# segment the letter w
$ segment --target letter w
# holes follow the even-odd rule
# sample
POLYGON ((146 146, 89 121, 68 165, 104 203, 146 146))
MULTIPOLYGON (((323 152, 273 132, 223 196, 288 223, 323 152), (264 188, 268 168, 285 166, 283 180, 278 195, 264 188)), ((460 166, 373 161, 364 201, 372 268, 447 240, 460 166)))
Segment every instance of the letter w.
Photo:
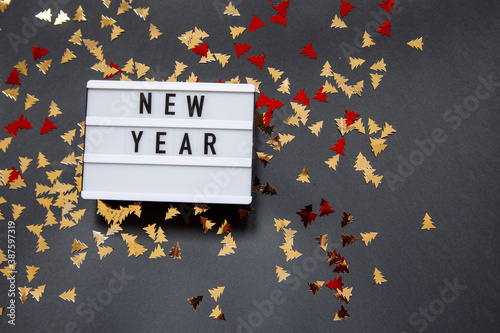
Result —
POLYGON ((191 97, 189 94, 187 97, 188 109, 190 118, 191 117, 193 117, 195 107, 198 117, 201 117, 204 100, 204 96, 202 94, 200 103, 198 103, 198 97, 196 96, 194 96, 193 104, 191 101, 191 97))

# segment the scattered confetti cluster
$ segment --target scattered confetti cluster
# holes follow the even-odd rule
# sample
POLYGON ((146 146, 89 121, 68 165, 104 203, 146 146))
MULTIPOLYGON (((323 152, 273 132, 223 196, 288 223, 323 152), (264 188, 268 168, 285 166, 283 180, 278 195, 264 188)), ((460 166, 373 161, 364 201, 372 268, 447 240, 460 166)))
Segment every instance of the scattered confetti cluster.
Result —
MULTIPOLYGON (((43 75, 48 78, 53 71, 58 71, 69 63, 78 63, 78 56, 86 52, 95 58, 95 64, 86 67, 88 77, 94 79, 144 80, 149 81, 158 80, 149 72, 153 64, 147 64, 133 54, 126 55, 127 61, 121 64, 111 61, 113 43, 125 34, 127 20, 137 19, 144 23, 144 38, 151 43, 164 40, 169 36, 185 46, 185 52, 172 64, 171 73, 165 81, 197 82, 201 80, 190 68, 193 55, 199 64, 215 63, 221 73, 218 82, 235 83, 246 82, 254 85, 258 94, 255 105, 255 123, 275 155, 263 151, 255 152, 264 169, 279 157, 281 150, 293 149, 294 141, 300 139, 296 128, 307 127, 314 137, 320 137, 327 126, 335 126, 340 134, 339 139, 316 149, 335 153, 326 162, 325 170, 339 168, 346 154, 357 156, 353 171, 361 171, 366 183, 378 188, 383 178, 368 159, 379 157, 387 147, 387 142, 397 130, 384 119, 371 119, 364 115, 366 110, 340 110, 335 105, 331 106, 331 117, 310 123, 308 118, 318 106, 325 105, 334 93, 348 100, 362 96, 366 81, 349 82, 350 73, 341 73, 336 62, 329 60, 315 48, 316 42, 310 41, 305 45, 294 45, 291 51, 303 56, 325 83, 314 87, 306 82, 292 82, 281 64, 266 56, 257 39, 251 39, 253 31, 264 31, 267 25, 275 24, 286 30, 289 11, 293 10, 293 0, 270 1, 268 13, 241 13, 231 1, 222 12, 233 19, 227 30, 235 44, 221 46, 201 27, 195 26, 175 37, 165 22, 149 22, 150 9, 148 2, 104 0, 101 17, 88 18, 82 5, 73 4, 52 13, 51 8, 36 13, 35 19, 57 25, 71 26, 73 33, 63 41, 64 51, 57 54, 41 45, 32 45, 31 55, 20 53, 20 60, 9 68, 2 68, 2 94, 13 103, 24 103, 24 114, 2 118, 3 132, 0 137, 0 149, 4 154, 19 136, 57 136, 60 146, 74 150, 60 161, 51 158, 51 151, 40 151, 34 156, 28 156, 21 150, 15 162, 2 159, 0 185, 6 189, 22 191, 23 195, 35 198, 45 212, 44 220, 25 225, 33 237, 29 240, 35 253, 50 253, 50 245, 43 236, 46 230, 62 230, 77 227, 86 218, 86 209, 82 208, 79 194, 82 186, 83 138, 85 131, 85 122, 74 123, 65 133, 67 123, 61 119, 68 110, 61 110, 53 96, 37 96, 23 86, 31 77, 43 75), (232 78, 224 76, 224 67, 232 61, 247 67, 249 61, 253 69, 263 70, 257 79, 242 74, 232 78), (365 157, 349 140, 355 131, 368 137, 373 157, 365 157), (274 116, 277 111, 286 114, 285 131, 275 132, 279 119, 274 116), (97 23, 104 34, 87 36, 88 26, 97 23), (276 91, 260 91, 260 84, 265 81, 274 84, 276 91), (45 171, 46 179, 34 178, 34 167, 45 171)), ((167 247, 167 236, 164 230, 169 222, 179 218, 181 214, 177 206, 171 204, 165 211, 164 221, 148 224, 143 230, 149 242, 137 241, 138 235, 126 231, 125 221, 129 218, 141 219, 143 205, 139 202, 117 207, 102 201, 97 201, 97 214, 107 222, 107 230, 93 230, 92 235, 82 235, 89 245, 96 247, 99 260, 115 255, 124 255, 105 242, 111 237, 121 238, 126 246, 126 256, 136 258, 142 256, 152 259, 165 260, 181 259, 181 239, 167 247), (93 238, 95 245, 88 243, 93 238)), ((335 250, 328 250, 330 231, 314 238, 326 254, 327 263, 338 276, 328 280, 306 283, 314 296, 324 285, 335 292, 334 296, 343 304, 333 317, 334 322, 350 317, 346 307, 351 299, 353 287, 343 287, 343 274, 350 274, 348 261, 335 250)), ((236 254, 238 236, 228 221, 211 221, 206 213, 212 208, 204 204, 190 205, 190 214, 199 215, 200 231, 216 233, 222 245, 212 256, 224 257, 236 254)), ((20 300, 23 304, 30 296, 40 303, 46 289, 68 302, 76 302, 76 285, 67 290, 47 281, 37 282, 37 273, 44 268, 41 261, 35 265, 26 265, 26 275, 30 286, 18 287, 20 300)), ((300 244, 293 243, 297 231, 288 226, 295 222, 275 217, 274 222, 277 232, 283 231, 284 243, 278 247, 284 252, 284 263, 275 266, 278 284, 291 276, 285 264, 302 256, 300 244)), ((387 72, 386 60, 382 58, 371 64, 359 56, 340 60, 348 64, 352 72, 365 71, 373 90, 380 87, 387 72)), ((89 246, 77 238, 67 241, 68 264, 73 270, 85 269, 85 260, 97 260, 88 253, 89 246)), ((297 211, 297 218, 306 228, 313 222, 335 212, 327 201, 322 199, 317 212, 311 203, 297 211)), ((340 0, 337 12, 332 13, 331 29, 348 29, 347 15, 352 15, 361 4, 340 0)), ((364 30, 362 45, 363 51, 375 49, 378 39, 391 37, 391 28, 401 29, 387 20, 382 23, 373 37, 364 30)), ((28 205, 10 201, 0 196, 0 219, 20 220, 28 205)), ((302 187, 324 176, 310 173, 307 166, 302 164, 289 180, 299 182, 302 187)), ((251 191, 271 196, 278 195, 278 190, 266 180, 264 184, 255 176, 251 191)), ((342 233, 337 236, 343 248, 354 243, 359 237, 342 233)), ((359 234, 366 247, 373 242, 378 233, 372 231, 359 234)), ((226 287, 222 286, 207 290, 216 304, 226 287)), ((218 303, 210 314, 210 318, 227 321, 218 303)), ((372 284, 381 284, 388 281, 375 266, 372 284)), ((201 295, 188 298, 189 304, 196 311, 205 297, 201 295)), ((421 36, 406 43, 412 48, 423 51, 423 41, 421 36)), ((347 227, 356 219, 344 211, 341 220, 341 228, 347 227)), ((377 4, 390 15, 395 0, 386 0, 377 4)), ((436 227, 426 212, 421 229, 429 230, 436 227)), ((236 207, 241 219, 254 211, 254 207, 236 207)), ((5 265, 0 271, 7 279, 15 271, 16 266, 5 265)), ((0 1, 0 12, 8 11, 11 1, 0 1)), ((0 248, 0 265, 8 260, 0 248)))

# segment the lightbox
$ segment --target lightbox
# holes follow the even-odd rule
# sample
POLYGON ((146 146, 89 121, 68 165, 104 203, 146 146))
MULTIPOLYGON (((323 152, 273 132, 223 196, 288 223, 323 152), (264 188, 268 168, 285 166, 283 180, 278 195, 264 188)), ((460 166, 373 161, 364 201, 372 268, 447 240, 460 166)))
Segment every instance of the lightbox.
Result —
POLYGON ((251 180, 254 96, 255 86, 247 84, 109 81, 87 81, 87 102, 83 172, 82 197, 86 199, 207 203, 249 204, 251 200, 251 180))

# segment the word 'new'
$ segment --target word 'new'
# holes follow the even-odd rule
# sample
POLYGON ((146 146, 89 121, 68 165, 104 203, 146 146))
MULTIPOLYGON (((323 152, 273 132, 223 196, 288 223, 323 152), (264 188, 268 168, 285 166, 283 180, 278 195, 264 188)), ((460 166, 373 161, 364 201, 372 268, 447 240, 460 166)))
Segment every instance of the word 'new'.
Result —
MULTIPOLYGON (((190 95, 186 95, 189 117, 193 117, 195 109, 198 117, 202 117, 203 106, 205 97, 206 96, 202 95, 199 101, 196 95, 192 100, 190 95)), ((145 109, 148 114, 151 114, 152 106, 152 93, 148 93, 148 98, 146 99, 145 95, 141 91, 140 96, 140 106, 139 113, 143 114, 145 109)), ((176 97, 176 93, 165 93, 165 115, 175 115, 175 111, 169 108, 175 106, 175 103, 170 99, 176 97)))

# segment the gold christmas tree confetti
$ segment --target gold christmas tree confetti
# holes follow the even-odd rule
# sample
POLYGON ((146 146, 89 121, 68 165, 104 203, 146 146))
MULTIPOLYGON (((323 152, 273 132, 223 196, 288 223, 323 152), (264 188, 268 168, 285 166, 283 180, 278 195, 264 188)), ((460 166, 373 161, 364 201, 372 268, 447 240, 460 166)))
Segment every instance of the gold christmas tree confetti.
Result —
POLYGON ((114 19, 103 15, 101 15, 101 22, 100 20, 101 25, 101 29, 105 27, 111 26, 115 24, 117 22, 114 19))
POLYGON ((39 237, 43 229, 43 224, 34 224, 26 226, 27 229, 36 236, 39 237))
POLYGON ((39 101, 39 99, 32 95, 28 94, 27 94, 25 102, 25 110, 26 110, 32 107, 35 103, 39 101))
POLYGON ((175 259, 181 259, 180 252, 180 247, 178 242, 177 242, 172 249, 168 255, 169 256, 174 258, 175 259))
POLYGON ((369 118, 368 120, 368 124, 369 132, 370 135, 376 133, 381 129, 373 120, 369 118))
POLYGON ((37 246, 36 252, 44 252, 46 250, 50 249, 50 248, 43 237, 41 235, 38 237, 37 246))
POLYGON ((54 25, 59 25, 70 20, 70 19, 66 13, 61 10, 60 10, 54 22, 54 25))
POLYGON ((290 86, 289 79, 287 78, 285 79, 284 79, 280 86, 277 90, 278 91, 283 93, 284 94, 290 94, 290 86))
POLYGON ((98 253, 100 257, 100 261, 101 260, 109 254, 115 249, 109 246, 98 246, 98 253))
POLYGON ((135 62, 135 67, 137 71, 137 79, 139 79, 142 77, 149 71, 150 67, 138 62, 135 62))
POLYGON ((122 1, 118 9, 117 14, 118 15, 122 14, 131 9, 132 9, 132 7, 126 0, 122 0, 122 1))
POLYGON ((381 138, 384 138, 396 132, 396 131, 392 126, 387 123, 385 123, 381 133, 381 138))
POLYGON ((291 275, 285 270, 281 267, 276 265, 276 272, 278 280, 278 282, 283 282, 281 281, 286 280, 287 277, 291 275))
POLYGON ((37 14, 34 16, 37 18, 44 21, 51 22, 52 15, 51 10, 50 8, 37 14))
POLYGON ((72 51, 68 49, 67 48, 61 60, 61 64, 67 63, 68 62, 76 58, 76 57, 72 51))
MULTIPOLYGON (((113 24, 112 29, 111 36, 111 40, 114 40, 118 38, 125 30, 118 26, 113 24)), ((117 69, 113 68, 114 69, 117 71, 118 71, 117 69)))
POLYGON ((20 167, 22 173, 24 173, 27 169, 33 160, 34 159, 32 159, 25 157, 19 157, 20 167))
POLYGON ((224 220, 223 224, 220 226, 217 232, 217 234, 223 234, 228 233, 232 231, 233 231, 230 224, 226 221, 228 220, 224 220))
POLYGON ((424 230, 424 229, 429 230, 435 228, 436 228, 430 216, 429 216, 427 212, 424 217, 421 229, 424 230))
POLYGON ((279 80, 284 72, 277 69, 268 67, 269 74, 271 75, 275 83, 277 80, 279 80))
POLYGON ((4 151, 5 153, 12 140, 12 137, 7 137, 7 138, 0 140, 0 150, 4 151))
POLYGON ((225 286, 221 286, 216 288, 210 289, 208 290, 211 296, 214 300, 216 302, 217 302, 219 297, 221 296, 225 288, 225 286))
POLYGON ((334 94, 332 93, 337 93, 338 91, 334 86, 327 81, 325 81, 325 84, 323 86, 323 92, 325 93, 334 94))
POLYGON ((62 135, 61 136, 61 137, 64 141, 70 145, 71 145, 72 142, 76 134, 76 129, 72 129, 74 130, 71 130, 62 135))
POLYGON ((376 232, 369 232, 365 233, 360 233, 361 237, 362 237, 362 241, 364 241, 366 246, 376 237, 378 233, 376 232))
POLYGON ((363 42, 362 47, 369 47, 375 45, 375 44, 372 39, 370 35, 365 31, 363 37, 363 42))
MULTIPOLYGON (((109 7, 111 3, 111 0, 102 0, 103 3, 106 8, 110 8, 109 7)), ((131 0, 130 2, 132 2, 131 0)))
POLYGON ((36 65, 43 74, 46 74, 50 67, 51 67, 52 59, 47 60, 43 61, 36 65))
POLYGON ((275 225, 277 232, 278 232, 289 225, 291 222, 291 221, 284 219, 280 219, 274 218, 275 225))
POLYGON ((370 145, 375 156, 377 156, 388 146, 385 143, 386 140, 381 138, 370 138, 370 145))
POLYGON ((293 140, 295 136, 294 136, 290 134, 284 134, 280 133, 279 136, 279 140, 282 146, 288 143, 293 140))
POLYGON ((156 238, 156 223, 152 223, 154 224, 149 224, 149 225, 143 228, 148 236, 153 240, 157 239, 156 238))
POLYGON ((315 281, 317 282, 308 283, 309 289, 313 294, 314 295, 323 287, 324 283, 324 281, 315 281))
POLYGON ((75 291, 75 287, 71 289, 67 291, 66 291, 59 295, 59 297, 63 299, 68 301, 75 302, 76 293, 75 291))
POLYGON ((103 244, 106 239, 108 239, 109 238, 105 236, 101 233, 94 230, 93 231, 93 237, 96 243, 96 247, 97 245, 98 247, 103 244))
POLYGON ((28 75, 28 70, 26 60, 24 60, 19 62, 13 67, 15 68, 22 74, 26 76, 28 75))
POLYGON ((224 321, 226 320, 224 315, 221 311, 219 307, 219 305, 217 305, 216 308, 214 308, 209 316, 210 317, 214 319, 216 319, 224 321))
POLYGON ((203 227, 205 234, 209 229, 210 231, 215 224, 215 223, 208 219, 202 216, 200 216, 201 223, 203 227))
POLYGON ((351 71, 352 70, 362 65, 365 61, 364 59, 358 58, 349 57, 350 62, 349 63, 351 67, 351 71))
POLYGON ((333 72, 331 68, 331 66, 327 60, 324 65, 321 74, 320 72, 320 76, 323 76, 328 77, 333 76, 333 72))
POLYGON ((72 245, 72 253, 76 252, 80 252, 85 250, 88 249, 88 246, 84 243, 80 241, 75 238, 72 245))
POLYGON ((12 212, 13 220, 16 221, 20 216, 22 214, 26 207, 23 206, 18 204, 12 204, 12 212))
POLYGON ((382 274, 377 268, 375 268, 374 273, 374 280, 373 284, 380 284, 387 281, 382 274))
POLYGON ((81 4, 77 9, 74 16, 73 21, 77 21, 80 22, 85 21, 87 20, 85 16, 83 8, 82 9, 81 4))
POLYGON ((87 252, 82 252, 84 253, 80 253, 72 257, 71 258, 71 259, 75 265, 79 268, 80 268, 80 266, 85 259, 87 252))
POLYGON ((340 155, 338 154, 336 154, 326 161, 325 162, 329 167, 335 170, 336 170, 337 165, 339 161, 340 155))
POLYGON ((245 27, 239 26, 238 27, 234 26, 230 26, 230 33, 233 39, 233 40, 237 37, 241 35, 246 29, 245 27))
POLYGON ((12 88, 6 89, 2 91, 6 96, 16 101, 19 94, 19 87, 15 87, 17 88, 12 88))
POLYGON ((235 253, 233 249, 237 248, 236 244, 231 234, 232 233, 228 233, 221 242, 223 244, 224 244, 223 248, 220 250, 218 256, 224 256, 235 253))
POLYGON ((102 45, 98 46, 100 47, 95 47, 90 50, 90 53, 94 55, 98 60, 102 61, 104 60, 103 56, 102 45))
POLYGON ((163 229, 160 227, 158 227, 158 229, 156 233, 156 236, 154 241, 155 243, 159 243, 168 242, 167 238, 165 236, 163 229))
POLYGON ((41 267, 31 266, 26 266, 26 270, 27 274, 28 282, 31 282, 34 278, 40 268, 41 267))
POLYGON ((161 257, 165 257, 166 256, 162 247, 161 247, 159 243, 156 248, 152 251, 149 257, 149 259, 156 259, 161 257))
POLYGON ((258 158, 264 166, 264 167, 271 162, 271 160, 273 157, 273 155, 269 155, 265 153, 261 152, 256 152, 258 158))
POLYGON ((312 133, 316 135, 317 136, 319 136, 319 134, 323 125, 323 121, 319 121, 314 124, 308 127, 312 133))
POLYGON ((81 29, 78 29, 70 38, 68 41, 69 41, 76 45, 82 45, 82 36, 81 29))
POLYGON ((411 46, 411 47, 422 51, 423 49, 423 41, 421 36, 420 38, 414 39, 407 43, 407 45, 411 46))
POLYGON ((310 183, 309 178, 309 173, 307 167, 304 167, 301 172, 299 176, 299 177, 295 180, 300 181, 303 183, 305 182, 310 183))
POLYGON ((29 293, 32 288, 30 287, 18 287, 19 292, 20 296, 20 301, 21 299, 23 305, 26 300, 27 300, 29 293))
POLYGON ((347 26, 344 21, 340 20, 342 19, 337 16, 339 15, 335 15, 334 19, 333 19, 331 24, 331 28, 347 28, 347 26))
POLYGON ((37 160, 37 168, 43 168, 51 164, 46 158, 45 155, 40 152, 39 152, 37 160))
POLYGON ((315 237, 316 240, 320 246, 324 251, 327 251, 328 241, 328 234, 323 234, 325 235, 320 235, 317 237, 315 237))
POLYGON ((376 89, 378 87, 383 76, 383 75, 375 73, 370 73, 370 77, 373 88, 376 89))
POLYGON ((380 71, 385 71, 386 73, 386 65, 383 58, 382 59, 373 64, 370 68, 371 70, 380 71))
POLYGON ((227 5, 223 14, 225 14, 231 16, 240 16, 240 14, 239 12, 232 3, 233 2, 229 2, 229 4, 227 5))
POLYGON ((30 291, 30 293, 34 299, 36 299, 38 303, 40 299, 45 290, 46 285, 42 285, 30 291))
POLYGON ((210 209, 210 207, 208 205, 204 204, 195 204, 194 207, 195 215, 198 215, 204 213, 210 209))
MULTIPOLYGON (((217 60, 221 65, 223 68, 227 64, 230 57, 230 55, 215 53, 214 55, 217 60)), ((262 82, 256 80, 255 79, 256 91, 259 92, 258 90, 258 86, 262 82), (259 84, 257 85, 256 85, 257 83, 259 84)), ((248 81, 248 77, 247 80, 248 84, 249 82, 248 81)))
POLYGON ((150 8, 148 7, 146 8, 136 8, 135 7, 134 12, 145 21, 148 14, 150 8))
POLYGON ((150 40, 156 39, 163 34, 155 25, 151 24, 150 25, 150 30, 149 28, 150 36, 150 40))

